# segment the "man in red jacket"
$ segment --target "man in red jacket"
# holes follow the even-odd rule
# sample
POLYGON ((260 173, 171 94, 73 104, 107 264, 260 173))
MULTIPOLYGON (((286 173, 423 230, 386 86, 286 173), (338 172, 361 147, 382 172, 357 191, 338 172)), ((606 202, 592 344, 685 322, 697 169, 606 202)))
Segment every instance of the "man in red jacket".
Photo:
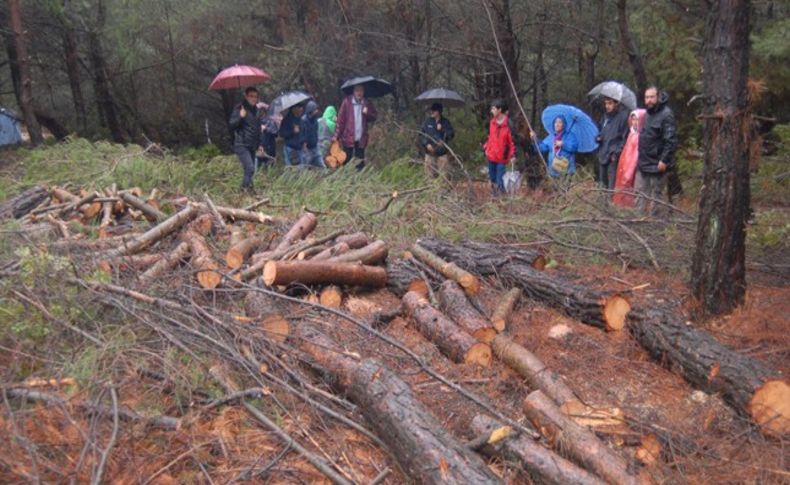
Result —
POLYGON ((501 193, 505 194, 505 190, 503 178, 506 171, 507 163, 516 161, 513 131, 507 112, 509 108, 503 99, 495 99, 491 104, 490 112, 492 116, 489 125, 489 135, 484 147, 485 155, 487 160, 491 185, 492 196, 495 197, 501 193))
POLYGON ((374 122, 377 117, 377 112, 371 101, 364 97, 365 89, 364 85, 354 85, 352 95, 346 96, 339 109, 337 117, 335 133, 332 140, 340 140, 348 160, 355 158, 360 161, 356 166, 357 171, 364 169, 365 151, 369 140, 368 131, 368 123, 374 122))

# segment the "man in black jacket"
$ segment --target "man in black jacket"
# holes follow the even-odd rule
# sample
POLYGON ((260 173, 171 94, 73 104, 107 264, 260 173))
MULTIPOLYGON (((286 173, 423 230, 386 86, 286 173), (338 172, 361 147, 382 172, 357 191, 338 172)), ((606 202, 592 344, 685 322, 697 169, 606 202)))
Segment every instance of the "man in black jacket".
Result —
POLYGON ((259 95, 258 90, 254 87, 248 87, 245 91, 245 100, 233 110, 229 122, 230 127, 234 133, 234 141, 233 148, 241 163, 243 170, 243 180, 241 186, 242 190, 253 190, 253 184, 252 180, 255 168, 255 155, 260 145, 261 129, 261 123, 257 106, 259 95))
POLYGON ((644 212, 650 215, 657 215, 657 205, 655 201, 661 199, 667 182, 667 172, 674 169, 675 155, 677 144, 676 123, 672 110, 667 106, 668 96, 666 92, 660 92, 654 85, 645 90, 646 117, 639 136, 638 167, 635 184, 635 190, 640 196, 638 200, 638 207, 644 212))
POLYGON ((605 97, 604 102, 605 112, 601 124, 598 140, 599 144, 598 155, 598 169, 599 181, 602 187, 610 190, 614 189, 619 158, 626 140, 628 132, 628 114, 617 101, 611 98, 605 97))
POLYGON ((445 178, 448 174, 449 166, 448 150, 445 143, 451 141, 454 136, 454 130, 449 120, 442 116, 443 106, 439 103, 433 103, 430 109, 430 115, 423 124, 421 130, 420 142, 425 152, 425 157, 424 168, 427 177, 436 177, 440 175, 445 178))

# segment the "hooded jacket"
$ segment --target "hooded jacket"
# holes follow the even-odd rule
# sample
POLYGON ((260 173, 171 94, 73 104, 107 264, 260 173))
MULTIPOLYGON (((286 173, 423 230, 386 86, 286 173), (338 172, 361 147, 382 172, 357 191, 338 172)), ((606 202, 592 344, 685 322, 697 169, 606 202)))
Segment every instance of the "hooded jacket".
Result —
POLYGON ((644 173, 658 173, 658 162, 663 161, 667 166, 667 171, 671 170, 674 166, 675 159, 674 155, 678 143, 676 129, 676 122, 672 110, 667 106, 668 94, 662 91, 659 95, 658 101, 655 107, 647 110, 647 114, 639 136, 638 169, 644 173))
POLYGON ((553 169, 553 160, 558 155, 568 160, 568 165, 567 174, 572 175, 575 171, 575 154, 578 148, 578 141, 575 135, 571 132, 564 131, 569 126, 564 116, 558 116, 563 122, 563 132, 560 137, 562 141, 562 147, 556 151, 554 147, 555 133, 549 133, 539 144, 539 149, 543 152, 548 153, 546 161, 548 166, 549 174, 553 177, 559 177, 561 174, 553 169))
POLYGON ((420 142, 422 147, 427 151, 426 147, 429 144, 433 145, 434 149, 433 153, 428 154, 442 156, 448 153, 445 143, 450 142, 454 136, 454 130, 450 121, 442 116, 438 123, 441 127, 441 131, 437 127, 437 121, 432 117, 428 117, 422 125, 421 130, 420 142), (446 142, 439 146, 438 141, 446 142))
POLYGON ((256 106, 250 105, 245 99, 240 105, 236 106, 231 114, 229 121, 229 126, 234 134, 234 147, 243 147, 252 150, 256 150, 260 144, 261 128, 261 122, 259 118, 259 111, 256 106), (240 112, 242 105, 246 111, 246 116, 242 119, 240 112))
POLYGON ((302 116, 298 117, 294 115, 291 108, 283 119, 280 126, 279 136, 283 138, 285 143, 289 148, 297 150, 302 149, 306 140, 305 135, 305 131, 302 126, 302 116), (299 126, 298 130, 294 129, 299 126))
MULTIPOLYGON (((340 141, 344 147, 353 147, 355 141, 354 108, 352 99, 354 95, 349 95, 344 98, 339 109, 334 136, 340 141)), ((377 118, 377 112, 371 101, 367 98, 363 98, 363 109, 367 108, 367 114, 362 114, 362 134, 359 143, 360 148, 366 148, 369 140, 368 129, 368 124, 374 122, 377 118)))
POLYGON ((311 100, 306 104, 305 111, 302 117, 301 123, 307 148, 312 149, 318 145, 318 119, 321 114, 316 114, 317 104, 311 100))
POLYGON ((484 147, 485 155, 488 161, 495 163, 506 164, 515 156, 515 138, 513 134, 514 129, 507 114, 505 115, 502 123, 498 123, 495 117, 490 120, 489 127, 489 135, 484 147))
POLYGON ((617 161, 623 149, 629 131, 628 126, 628 113, 619 105, 617 109, 611 114, 605 113, 600 127, 599 134, 600 145, 598 151, 598 161, 600 165, 607 165, 612 161, 617 161))

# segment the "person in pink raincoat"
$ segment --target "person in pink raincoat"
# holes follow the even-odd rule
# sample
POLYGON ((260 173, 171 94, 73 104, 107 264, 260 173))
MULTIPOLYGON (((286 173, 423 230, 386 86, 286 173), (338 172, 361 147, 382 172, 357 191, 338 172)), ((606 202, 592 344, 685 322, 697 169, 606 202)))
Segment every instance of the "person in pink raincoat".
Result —
POLYGON ((629 114, 629 134, 619 159, 615 184, 615 193, 613 197, 613 203, 620 206, 629 207, 635 207, 634 187, 638 156, 639 134, 645 118, 646 110, 642 109, 636 109, 629 114))

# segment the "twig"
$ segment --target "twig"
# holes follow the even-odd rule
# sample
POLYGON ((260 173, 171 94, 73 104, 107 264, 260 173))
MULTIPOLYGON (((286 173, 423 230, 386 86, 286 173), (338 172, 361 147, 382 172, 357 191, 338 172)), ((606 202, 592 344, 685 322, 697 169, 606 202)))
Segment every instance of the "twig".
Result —
POLYGON ((192 447, 188 450, 182 453, 172 460, 149 477, 142 485, 147 485, 153 481, 157 477, 169 469, 179 461, 187 456, 191 454, 198 449, 209 445, 213 443, 214 439, 211 440, 192 447))
POLYGON ((389 467, 387 467, 378 474, 369 484, 370 485, 377 485, 384 481, 386 478, 392 471, 389 467))
POLYGON ((263 388, 257 387, 235 392, 214 400, 202 407, 201 411, 207 411, 212 409, 229 403, 246 397, 250 397, 257 398, 269 393, 269 391, 263 388))
POLYGON ((265 205, 270 203, 271 202, 270 198, 265 198, 256 202, 245 207, 244 208, 245 211, 253 211, 262 205, 265 205))
POLYGON ((110 391, 113 407, 113 427, 110 439, 106 447, 101 454, 101 458, 91 482, 94 485, 99 485, 102 481, 104 471, 108 457, 116 441, 119 427, 119 415, 117 393, 114 387, 110 387, 110 391))
POLYGON ((624 224, 614 219, 614 223, 620 227, 640 243, 644 247, 648 254, 651 260, 652 264, 655 269, 660 270, 660 267, 652 250, 645 239, 624 224))
POLYGON ((217 231, 223 232, 227 231, 224 219, 211 199, 207 193, 204 193, 204 199, 210 211, 214 217, 216 221, 217 225, 217 231))
POLYGON ((37 308, 48 321, 62 325, 76 333, 81 335, 97 345, 102 346, 103 344, 99 339, 79 328, 74 326, 62 319, 55 318, 47 309, 44 305, 30 298, 16 290, 11 290, 15 295, 25 301, 37 308))
POLYGON ((391 193, 386 201, 380 208, 365 215, 365 217, 370 217, 381 213, 386 211, 393 201, 403 196, 409 195, 421 192, 427 190, 432 187, 426 186, 417 189, 413 189, 400 192, 398 191, 394 191, 391 193))

